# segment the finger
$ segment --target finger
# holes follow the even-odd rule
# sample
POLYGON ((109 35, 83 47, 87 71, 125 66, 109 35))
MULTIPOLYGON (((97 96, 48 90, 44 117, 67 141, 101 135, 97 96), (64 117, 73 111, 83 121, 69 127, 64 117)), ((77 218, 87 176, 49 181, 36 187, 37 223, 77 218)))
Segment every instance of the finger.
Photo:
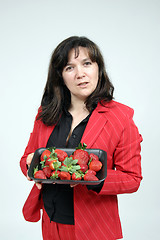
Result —
POLYGON ((26 163, 28 167, 28 170, 30 168, 30 164, 28 162, 27 164, 27 160, 26 163))
POLYGON ((26 164, 29 166, 30 166, 34 153, 32 153, 28 155, 26 160, 26 164))
POLYGON ((74 187, 78 185, 78 183, 76 184, 70 184, 70 187, 74 187))
POLYGON ((27 174, 27 178, 30 182, 31 180, 32 179, 28 176, 28 172, 27 174))
POLYGON ((40 190, 42 188, 42 184, 40 183, 36 183, 37 188, 40 190))

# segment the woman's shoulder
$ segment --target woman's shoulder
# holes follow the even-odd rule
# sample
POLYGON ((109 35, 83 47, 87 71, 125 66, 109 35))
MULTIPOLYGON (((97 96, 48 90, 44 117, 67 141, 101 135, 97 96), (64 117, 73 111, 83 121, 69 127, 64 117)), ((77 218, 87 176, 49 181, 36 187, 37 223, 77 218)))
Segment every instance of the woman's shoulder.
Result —
POLYGON ((133 111, 133 108, 132 108, 127 105, 114 100, 112 100, 108 102, 103 101, 98 104, 99 108, 101 106, 103 108, 107 108, 105 109, 110 110, 114 111, 119 110, 123 112, 133 111))
POLYGON ((132 118, 134 113, 134 112, 133 108, 129 107, 129 106, 122 103, 118 102, 114 100, 109 101, 111 102, 103 102, 100 104, 102 107, 105 113, 106 117, 112 119, 113 121, 113 119, 123 122, 121 121, 125 121, 126 118, 132 118))
POLYGON ((134 112, 133 108, 132 108, 129 106, 125 104, 112 100, 110 103, 110 107, 112 110, 113 111, 121 112, 121 113, 125 115, 128 114, 133 113, 134 112))

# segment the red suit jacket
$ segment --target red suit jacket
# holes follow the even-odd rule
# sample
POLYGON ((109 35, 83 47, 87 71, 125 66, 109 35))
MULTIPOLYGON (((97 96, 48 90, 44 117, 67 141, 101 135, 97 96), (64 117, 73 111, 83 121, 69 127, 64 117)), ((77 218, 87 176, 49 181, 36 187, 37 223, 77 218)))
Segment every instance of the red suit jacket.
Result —
MULTIPOLYGON (((114 101, 112 101, 103 105, 99 104, 93 112, 85 129, 81 142, 87 144, 87 148, 96 148, 101 149, 107 152, 107 177, 100 193, 89 190, 85 186, 78 184, 74 189, 74 206, 75 226, 76 236, 78 240, 113 240, 122 238, 122 234, 121 225, 118 212, 117 194, 132 193, 138 190, 142 178, 141 173, 141 158, 140 154, 141 148, 140 144, 142 140, 142 138, 132 118, 133 116, 133 109, 114 101)), ((35 120, 33 131, 31 134, 28 144, 21 159, 20 164, 22 171, 26 176, 27 173, 26 158, 28 154, 35 152, 36 148, 46 147, 46 145, 50 135, 54 128, 54 126, 47 126, 43 124, 41 120, 35 120)), ((35 222, 40 220, 40 209, 42 208, 41 191, 34 185, 24 205, 23 210, 24 218, 28 221, 35 222)))

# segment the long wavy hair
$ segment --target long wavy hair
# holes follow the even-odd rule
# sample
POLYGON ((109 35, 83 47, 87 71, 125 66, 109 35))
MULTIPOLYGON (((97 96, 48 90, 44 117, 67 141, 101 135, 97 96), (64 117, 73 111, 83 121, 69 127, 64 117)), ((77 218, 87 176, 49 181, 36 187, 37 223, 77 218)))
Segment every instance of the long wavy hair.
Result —
POLYGON ((43 123, 49 126, 55 124, 59 119, 62 113, 64 106, 67 110, 70 106, 71 102, 71 97, 70 92, 63 82, 62 72, 65 66, 67 65, 69 52, 73 49, 75 50, 75 57, 78 57, 79 53, 79 47, 87 48, 89 56, 92 62, 97 62, 99 69, 99 77, 97 86, 93 93, 87 98, 85 103, 88 110, 91 111, 91 110, 95 103, 102 101, 111 101, 113 98, 113 94, 114 88, 106 72, 105 67, 104 61, 101 53, 97 45, 86 37, 73 36, 66 39, 59 44, 53 52, 51 58, 49 66, 48 75, 46 84, 42 98, 41 103, 41 110, 38 116, 38 119, 42 119, 43 123))

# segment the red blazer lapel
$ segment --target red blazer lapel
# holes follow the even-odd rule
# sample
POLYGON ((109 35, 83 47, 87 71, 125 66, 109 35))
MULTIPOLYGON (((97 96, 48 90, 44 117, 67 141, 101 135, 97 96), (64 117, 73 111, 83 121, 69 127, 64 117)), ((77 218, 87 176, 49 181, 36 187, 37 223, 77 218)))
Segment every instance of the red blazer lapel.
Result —
POLYGON ((81 141, 81 143, 85 143, 87 144, 87 148, 91 148, 94 143, 102 130, 107 121, 107 119, 104 115, 103 113, 109 110, 108 109, 106 106, 101 106, 103 105, 98 104, 97 108, 94 110, 90 118, 83 135, 81 141))

